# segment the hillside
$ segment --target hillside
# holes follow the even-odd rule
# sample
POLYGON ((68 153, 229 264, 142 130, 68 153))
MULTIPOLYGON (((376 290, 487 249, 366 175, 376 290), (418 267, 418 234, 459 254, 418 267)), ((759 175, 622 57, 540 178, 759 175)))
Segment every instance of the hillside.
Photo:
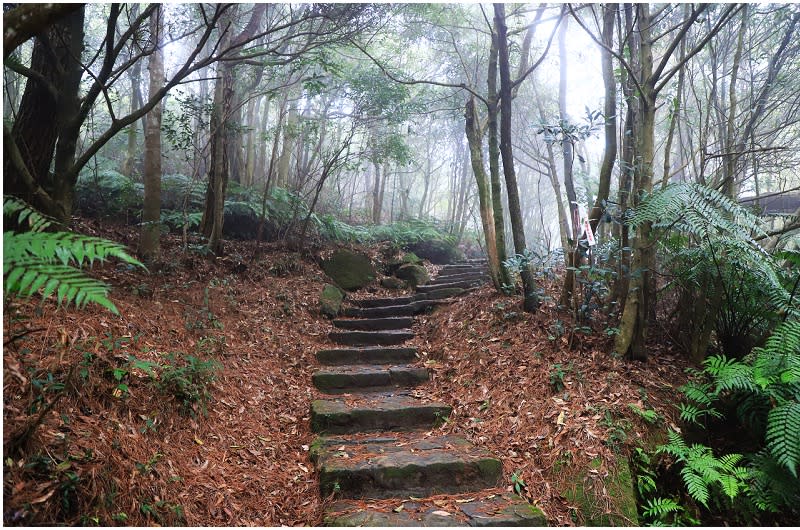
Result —
MULTIPOLYGON (((148 273, 111 263, 91 273, 109 282, 121 318, 95 307, 59 309, 50 301, 6 304, 4 330, 4 444, 45 410, 41 423, 17 455, 4 461, 4 523, 10 525, 56 524, 234 526, 319 525, 324 504, 308 451, 314 438, 309 428, 309 403, 321 395, 310 383, 317 366, 314 352, 327 346, 331 323, 318 313, 318 296, 326 280, 313 258, 266 246, 263 258, 251 264, 252 243, 229 243, 228 255, 221 260, 183 253, 178 238, 164 239, 164 265, 148 273), (207 385, 207 400, 202 382, 211 373, 217 377, 207 385)), ((485 286, 417 319, 415 344, 422 353, 420 363, 432 370, 432 382, 419 391, 453 404, 454 413, 438 432, 459 434, 503 459, 507 486, 544 510, 551 525, 585 524, 586 510, 563 496, 569 476, 592 468, 585 485, 595 491, 593 511, 619 513, 618 500, 604 486, 605 475, 650 431, 648 422, 633 409, 656 411, 659 424, 672 422, 675 388, 684 378, 680 361, 670 355, 666 341, 653 340, 659 351, 646 363, 631 364, 609 357, 610 341, 600 328, 590 335, 571 335, 569 319, 549 303, 535 316, 519 312, 519 299, 502 297, 485 286)), ((132 244, 137 239, 135 230, 82 221, 79 230, 132 244)), ((389 293, 380 287, 353 294, 355 298, 389 293)))

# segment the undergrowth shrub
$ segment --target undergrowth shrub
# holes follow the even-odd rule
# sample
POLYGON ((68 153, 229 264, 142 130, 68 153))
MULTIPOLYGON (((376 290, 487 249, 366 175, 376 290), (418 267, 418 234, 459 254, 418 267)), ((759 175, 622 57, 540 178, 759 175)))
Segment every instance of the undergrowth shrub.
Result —
POLYGON ((779 261, 786 253, 771 254, 759 245, 755 237, 766 237, 762 220, 717 191, 695 183, 681 183, 670 185, 647 196, 633 216, 631 224, 635 227, 646 221, 652 221, 663 267, 670 281, 667 287, 677 291, 676 305, 678 317, 678 328, 683 330, 683 345, 693 358, 702 360, 714 334, 721 350, 728 356, 741 357, 766 336, 781 316, 800 317, 796 288, 797 271, 784 268, 779 261))
POLYGON ((140 218, 143 196, 143 185, 112 169, 95 170, 86 168, 80 174, 75 188, 77 210, 89 217, 121 217, 133 220, 140 218))

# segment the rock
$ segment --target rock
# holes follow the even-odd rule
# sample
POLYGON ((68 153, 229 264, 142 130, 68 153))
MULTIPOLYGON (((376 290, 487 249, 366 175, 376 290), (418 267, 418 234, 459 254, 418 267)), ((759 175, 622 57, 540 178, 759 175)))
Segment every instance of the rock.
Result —
POLYGON ((368 256, 358 253, 343 249, 339 249, 329 259, 323 260, 321 266, 324 272, 340 287, 346 290, 356 290, 365 286, 376 279, 376 272, 368 256))
POLYGON ((387 278, 382 278, 380 282, 382 286, 391 289, 401 289, 405 287, 406 283, 402 280, 398 278, 392 277, 385 277, 387 278))
POLYGON ((334 285, 326 283, 320 296, 320 309, 321 313, 329 318, 333 318, 338 317, 345 294, 343 291, 334 285))
POLYGON ((400 266, 395 274, 400 279, 408 281, 412 287, 415 287, 426 284, 430 279, 427 271, 423 266, 411 263, 400 266))
POLYGON ((464 259, 463 253, 452 243, 442 240, 423 240, 411 244, 407 246, 407 250, 412 252, 421 258, 426 259, 435 264, 450 264, 464 259))

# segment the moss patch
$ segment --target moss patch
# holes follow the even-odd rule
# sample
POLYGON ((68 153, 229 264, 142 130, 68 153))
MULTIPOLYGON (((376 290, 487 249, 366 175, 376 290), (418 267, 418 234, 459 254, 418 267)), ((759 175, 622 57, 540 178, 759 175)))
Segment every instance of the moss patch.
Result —
MULTIPOLYGON (((628 463, 625 459, 621 459, 609 466, 608 473, 604 476, 599 473, 579 473, 570 478, 562 494, 570 503, 578 508, 578 524, 586 526, 635 526, 639 525, 636 502, 636 497, 633 485, 632 477, 628 463), (611 513, 607 513, 606 508, 599 500, 594 490, 605 488, 608 497, 615 500, 615 505, 610 507, 611 513)), ((589 469, 598 471, 602 466, 602 461, 597 458, 591 461, 589 469)))

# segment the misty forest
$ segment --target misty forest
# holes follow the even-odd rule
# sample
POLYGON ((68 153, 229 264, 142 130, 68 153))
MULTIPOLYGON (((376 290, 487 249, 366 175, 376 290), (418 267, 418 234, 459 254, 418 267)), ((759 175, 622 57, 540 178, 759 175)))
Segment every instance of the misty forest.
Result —
POLYGON ((662 526, 793 525, 800 516, 800 6, 762 3, 569 4, 3 3, 3 524, 13 526, 662 526))

